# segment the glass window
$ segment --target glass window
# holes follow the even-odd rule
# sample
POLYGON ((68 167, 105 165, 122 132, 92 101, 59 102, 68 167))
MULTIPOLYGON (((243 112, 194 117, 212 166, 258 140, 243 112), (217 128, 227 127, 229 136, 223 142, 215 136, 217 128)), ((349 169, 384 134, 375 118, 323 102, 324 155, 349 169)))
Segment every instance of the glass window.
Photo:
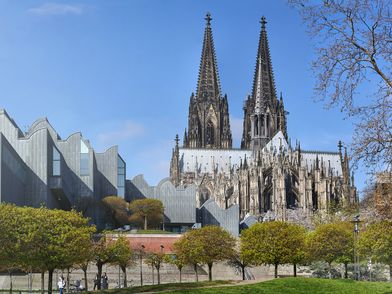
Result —
POLYGON ((52 164, 52 175, 55 176, 60 176, 61 174, 61 158, 60 153, 57 149, 57 148, 53 146, 53 150, 52 159, 53 159, 52 164))
POLYGON ((125 195, 125 179, 126 175, 125 168, 125 162, 120 158, 122 157, 118 156, 118 162, 117 181, 117 195, 120 196, 124 197, 125 195))
POLYGON ((81 142, 80 162, 80 175, 83 176, 87 176, 89 175, 90 167, 90 163, 89 150, 86 144, 85 144, 82 139, 80 142, 81 142))
POLYGON ((80 164, 80 175, 83 176, 88 176, 89 174, 89 154, 81 153, 80 164))

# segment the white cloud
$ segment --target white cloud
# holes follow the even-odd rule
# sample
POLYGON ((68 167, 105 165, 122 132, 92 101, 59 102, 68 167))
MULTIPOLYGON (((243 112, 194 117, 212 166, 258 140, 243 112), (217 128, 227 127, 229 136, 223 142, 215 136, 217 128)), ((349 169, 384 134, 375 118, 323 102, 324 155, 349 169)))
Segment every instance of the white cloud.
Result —
POLYGON ((145 132, 145 128, 141 124, 134 122, 130 121, 126 121, 122 123, 116 128, 117 129, 111 131, 105 132, 98 134, 98 139, 100 143, 107 144, 111 144, 116 145, 121 141, 136 137, 144 134, 145 132))
POLYGON ((43 5, 29 9, 28 12, 32 14, 45 16, 54 15, 79 15, 83 13, 84 7, 81 5, 62 4, 60 3, 45 3, 43 5))

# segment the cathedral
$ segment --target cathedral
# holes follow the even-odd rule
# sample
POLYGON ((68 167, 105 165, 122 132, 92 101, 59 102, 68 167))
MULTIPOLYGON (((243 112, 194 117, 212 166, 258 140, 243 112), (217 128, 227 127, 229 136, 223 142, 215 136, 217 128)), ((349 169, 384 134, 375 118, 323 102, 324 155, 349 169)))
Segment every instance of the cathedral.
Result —
POLYGON ((197 206, 201 207, 207 200, 212 199, 224 210, 238 204, 240 221, 252 216, 258 220, 274 219, 279 220, 291 220, 294 211, 303 217, 309 217, 316 211, 328 211, 332 204, 349 205, 357 201, 353 176, 350 176, 349 161, 346 150, 342 150, 342 143, 338 142, 338 152, 316 151, 302 150, 299 141, 293 147, 288 138, 286 112, 282 95, 277 96, 267 34, 265 17, 260 18, 261 27, 256 60, 256 65, 251 93, 244 102, 243 134, 240 148, 233 148, 229 117, 228 96, 222 94, 211 26, 211 16, 207 13, 202 53, 196 92, 191 94, 189 103, 188 126, 184 134, 182 147, 177 134, 170 166, 170 180, 176 187, 186 187, 193 184, 197 186, 196 200, 197 206))

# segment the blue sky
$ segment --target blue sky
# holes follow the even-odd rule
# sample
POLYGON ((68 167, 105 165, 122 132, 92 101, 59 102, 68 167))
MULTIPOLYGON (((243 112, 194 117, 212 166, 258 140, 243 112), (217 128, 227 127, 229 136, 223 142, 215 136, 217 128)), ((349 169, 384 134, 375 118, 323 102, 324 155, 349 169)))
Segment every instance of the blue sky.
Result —
MULTIPOLYGON (((242 106, 244 98, 251 90, 260 27, 259 20, 263 14, 268 20, 267 28, 277 90, 283 92, 286 108, 290 113, 288 117, 288 132, 293 142, 299 138, 303 149, 337 151, 338 139, 350 144, 353 124, 336 109, 326 110, 322 103, 317 103, 312 99, 314 82, 309 64, 313 58, 313 45, 297 12, 289 7, 286 1, 172 0, 60 1, 30 1, 0 0, 0 107, 4 107, 24 131, 39 117, 47 117, 63 139, 78 130, 89 139, 98 153, 113 145, 119 145, 120 152, 127 163, 128 179, 142 172, 151 185, 168 175, 171 152, 176 132, 182 137, 187 121, 189 97, 196 87, 205 21, 204 16, 208 10, 213 15, 212 25, 222 89, 228 96, 231 123, 235 147, 239 147, 242 130, 242 106)), ((362 169, 356 172, 356 184, 360 189, 364 186, 365 174, 362 169)))

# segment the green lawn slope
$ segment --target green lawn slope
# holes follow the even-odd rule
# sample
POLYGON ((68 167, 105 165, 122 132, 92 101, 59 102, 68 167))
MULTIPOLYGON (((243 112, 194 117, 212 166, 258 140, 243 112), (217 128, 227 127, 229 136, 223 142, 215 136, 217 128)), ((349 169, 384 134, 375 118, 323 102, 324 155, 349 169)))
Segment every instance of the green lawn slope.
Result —
POLYGON ((392 294, 392 283, 384 282, 358 282, 351 280, 334 280, 310 278, 282 278, 269 281, 251 284, 246 284, 238 285, 238 282, 230 281, 219 281, 195 283, 171 284, 166 284, 150 286, 136 287, 125 289, 111 290, 107 293, 116 294, 152 292, 167 293, 186 293, 205 294, 214 293, 235 294, 244 293, 248 294, 263 293, 268 294, 273 293, 280 294, 303 293, 322 294, 327 293, 352 294, 375 294, 379 293, 386 294, 392 294))

